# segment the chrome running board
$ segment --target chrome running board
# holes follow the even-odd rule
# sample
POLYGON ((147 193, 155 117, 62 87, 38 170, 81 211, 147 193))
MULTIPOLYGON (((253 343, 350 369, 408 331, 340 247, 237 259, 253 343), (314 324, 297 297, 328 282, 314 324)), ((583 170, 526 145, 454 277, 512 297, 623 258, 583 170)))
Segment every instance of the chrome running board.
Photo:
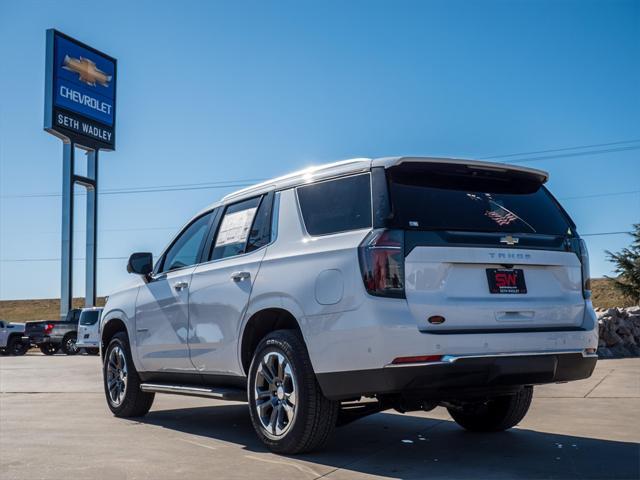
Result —
POLYGON ((221 400, 247 402, 247 397, 246 390, 237 388, 213 387, 208 387, 188 385, 162 384, 158 383, 142 383, 139 388, 145 392, 164 393, 209 398, 221 400))

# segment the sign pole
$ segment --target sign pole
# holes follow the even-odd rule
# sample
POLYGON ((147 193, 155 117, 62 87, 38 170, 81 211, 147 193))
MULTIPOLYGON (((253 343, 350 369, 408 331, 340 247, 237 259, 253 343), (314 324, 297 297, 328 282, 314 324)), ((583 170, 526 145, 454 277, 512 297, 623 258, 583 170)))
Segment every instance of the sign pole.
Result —
POLYGON ((75 144, 71 142, 63 142, 63 177, 62 200, 61 267, 61 290, 60 313, 61 318, 65 317, 68 311, 72 308, 73 290, 73 230, 74 216, 73 212, 74 202, 74 177, 75 144))
POLYGON ((96 305, 97 294, 96 285, 97 241, 98 197, 97 189, 98 183, 98 157, 99 149, 87 151, 87 177, 93 181, 93 186, 87 186, 86 223, 86 244, 85 307, 92 307, 96 305))

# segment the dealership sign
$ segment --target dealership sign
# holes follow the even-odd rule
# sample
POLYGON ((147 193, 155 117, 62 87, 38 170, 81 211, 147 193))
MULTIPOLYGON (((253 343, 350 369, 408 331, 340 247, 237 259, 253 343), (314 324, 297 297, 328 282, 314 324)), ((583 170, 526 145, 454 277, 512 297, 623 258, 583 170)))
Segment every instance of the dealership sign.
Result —
POLYGON ((116 82, 117 60, 54 29, 48 29, 47 34, 47 46, 45 96, 45 112, 44 127, 46 131, 80 146, 90 149, 115 150, 116 90, 116 82))

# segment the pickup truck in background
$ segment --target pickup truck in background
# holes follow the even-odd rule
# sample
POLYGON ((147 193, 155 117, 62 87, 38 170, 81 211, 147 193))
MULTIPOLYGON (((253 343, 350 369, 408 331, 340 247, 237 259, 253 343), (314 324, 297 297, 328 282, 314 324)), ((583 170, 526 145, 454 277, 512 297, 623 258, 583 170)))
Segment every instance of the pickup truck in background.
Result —
POLYGON ((44 355, 53 355, 61 349, 66 355, 76 355, 80 349, 76 346, 78 325, 81 309, 72 309, 68 313, 65 319, 56 321, 52 320, 47 320, 31 322, 27 322, 26 325, 23 339, 31 345, 39 348, 44 355))
POLYGON ((14 355, 18 356, 26 353, 29 347, 29 342, 23 341, 23 336, 25 329, 25 324, 8 322, 0 319, 0 353, 3 354, 14 355))
POLYGON ((88 355, 99 355, 100 340, 99 321, 103 307, 88 307, 83 309, 82 309, 79 319, 78 332, 76 346, 78 349, 83 348, 88 355))

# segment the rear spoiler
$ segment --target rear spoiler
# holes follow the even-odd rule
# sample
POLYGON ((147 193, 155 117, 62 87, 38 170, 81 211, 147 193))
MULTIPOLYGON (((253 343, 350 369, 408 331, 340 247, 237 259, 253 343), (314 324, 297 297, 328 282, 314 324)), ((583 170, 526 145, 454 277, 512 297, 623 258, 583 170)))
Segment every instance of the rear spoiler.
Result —
POLYGON ((473 160, 431 157, 385 157, 372 160, 372 167, 382 167, 386 169, 406 163, 445 164, 466 166, 470 169, 484 170, 500 172, 516 172, 534 177, 540 184, 544 184, 548 180, 549 175, 546 171, 525 167, 503 163, 489 162, 473 160))

